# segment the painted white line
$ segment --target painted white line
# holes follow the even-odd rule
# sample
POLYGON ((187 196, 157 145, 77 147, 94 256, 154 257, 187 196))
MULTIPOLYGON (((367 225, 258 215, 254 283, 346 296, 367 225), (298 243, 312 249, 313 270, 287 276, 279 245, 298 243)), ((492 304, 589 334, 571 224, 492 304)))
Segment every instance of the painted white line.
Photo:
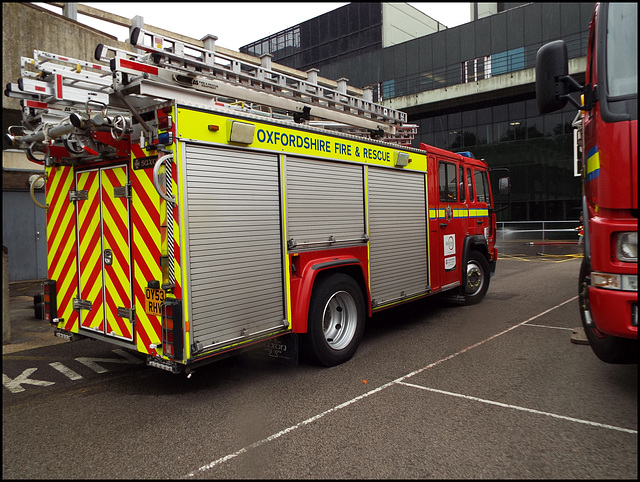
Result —
POLYGON ((624 432, 633 434, 637 434, 637 430, 628 429, 620 427, 590 421, 556 414, 504 403, 479 398, 458 393, 450 392, 399 381, 398 384, 451 396, 462 398, 479 402, 517 410, 551 417, 573 422, 624 432))
POLYGON ((274 434, 266 438, 256 442, 233 453, 225 456, 199 468, 193 472, 189 473, 184 477, 193 477, 197 473, 201 473, 211 469, 220 464, 243 454, 250 450, 280 437, 299 428, 316 421, 325 416, 359 401, 405 380, 413 376, 451 359, 496 338, 507 333, 564 305, 575 300, 579 296, 575 296, 524 321, 473 345, 472 345, 444 358, 372 390, 323 412, 299 423, 274 434))
POLYGON ((527 324, 523 326, 525 326, 536 327, 554 329, 563 330, 573 331, 575 329, 573 328, 560 327, 545 325, 531 324, 527 324))

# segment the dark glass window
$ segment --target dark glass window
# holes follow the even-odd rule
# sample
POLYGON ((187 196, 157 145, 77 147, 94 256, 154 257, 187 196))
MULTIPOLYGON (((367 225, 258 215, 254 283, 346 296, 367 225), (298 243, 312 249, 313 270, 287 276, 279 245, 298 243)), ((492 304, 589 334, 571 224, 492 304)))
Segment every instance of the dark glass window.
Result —
POLYGON ((476 170, 474 175, 475 179, 477 202, 484 202, 489 203, 490 200, 489 191, 488 179, 486 171, 478 171, 476 170))
POLYGON ((503 104, 501 105, 497 105, 492 108, 492 113, 493 117, 492 122, 495 123, 509 120, 508 119, 508 104, 503 104))
POLYGON ((456 165, 452 163, 440 161, 439 166, 439 185, 440 201, 445 202, 457 202, 457 190, 456 169, 456 165))
POLYGON ((477 110, 473 109, 471 110, 462 112, 462 126, 464 127, 468 127, 475 126, 476 124, 476 111, 477 110))
POLYGON ((479 125, 477 129, 476 134, 477 145, 484 144, 488 144, 492 138, 492 124, 485 124, 483 125, 479 125))
POLYGON ((486 107, 488 108, 483 108, 477 109, 477 120, 478 124, 492 123, 492 108, 490 107, 486 107))
POLYGON ((448 115, 448 125, 450 129, 457 129, 461 127, 462 127, 462 116, 460 112, 456 112, 448 115))
POLYGON ((562 124, 562 114, 557 113, 555 114, 548 114, 543 116, 544 136, 553 136, 562 134, 563 125, 562 124))

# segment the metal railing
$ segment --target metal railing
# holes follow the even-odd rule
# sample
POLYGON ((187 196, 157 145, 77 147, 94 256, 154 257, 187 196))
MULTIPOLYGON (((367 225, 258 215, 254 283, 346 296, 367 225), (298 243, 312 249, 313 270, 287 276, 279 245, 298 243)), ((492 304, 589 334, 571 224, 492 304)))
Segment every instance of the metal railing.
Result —
POLYGON ((576 228, 581 224, 579 220, 566 220, 564 221, 521 221, 497 222, 497 241, 578 241, 578 231, 576 228))

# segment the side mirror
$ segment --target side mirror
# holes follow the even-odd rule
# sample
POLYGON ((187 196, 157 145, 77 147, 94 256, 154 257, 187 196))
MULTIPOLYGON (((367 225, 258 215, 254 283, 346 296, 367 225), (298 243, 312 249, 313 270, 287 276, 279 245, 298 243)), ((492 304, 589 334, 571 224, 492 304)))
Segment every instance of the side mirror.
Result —
POLYGON ((535 82, 537 105, 540 113, 544 114, 561 109, 567 104, 567 98, 560 98, 558 94, 560 93, 559 85, 564 81, 560 80, 568 75, 568 56, 566 42, 559 40, 543 45, 538 51, 536 57, 536 84, 535 82))
POLYGON ((544 44, 538 51, 536 57, 536 96, 538 109, 541 114, 549 113, 563 108, 569 102, 577 108, 583 110, 589 110, 591 105, 590 95, 592 91, 577 83, 568 73, 568 53, 566 43, 561 40, 544 44), (570 96, 570 92, 584 92, 589 101, 583 105, 570 96))

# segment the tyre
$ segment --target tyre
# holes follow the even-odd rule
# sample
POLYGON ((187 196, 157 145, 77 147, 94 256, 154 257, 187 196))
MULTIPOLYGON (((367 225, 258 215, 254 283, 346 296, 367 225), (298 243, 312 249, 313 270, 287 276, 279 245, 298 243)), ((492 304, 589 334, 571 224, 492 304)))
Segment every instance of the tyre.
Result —
POLYGON ((319 280, 314 288, 309 308, 308 331, 304 338, 305 350, 313 362, 325 366, 334 366, 345 362, 353 356, 357 349, 364 333, 365 311, 363 294, 357 282, 349 276, 341 273, 336 273, 319 280))
POLYGON ((490 280, 490 268, 486 257, 476 250, 471 250, 466 265, 466 276, 464 292, 464 305, 473 305, 479 303, 484 297, 488 289, 490 280))
POLYGON ((582 325, 593 352, 601 361, 612 364, 632 364, 637 363, 637 340, 627 339, 604 334, 597 329, 590 314, 590 306, 589 302, 588 289, 590 285, 590 264, 585 257, 583 259, 579 276, 579 308, 582 325))

